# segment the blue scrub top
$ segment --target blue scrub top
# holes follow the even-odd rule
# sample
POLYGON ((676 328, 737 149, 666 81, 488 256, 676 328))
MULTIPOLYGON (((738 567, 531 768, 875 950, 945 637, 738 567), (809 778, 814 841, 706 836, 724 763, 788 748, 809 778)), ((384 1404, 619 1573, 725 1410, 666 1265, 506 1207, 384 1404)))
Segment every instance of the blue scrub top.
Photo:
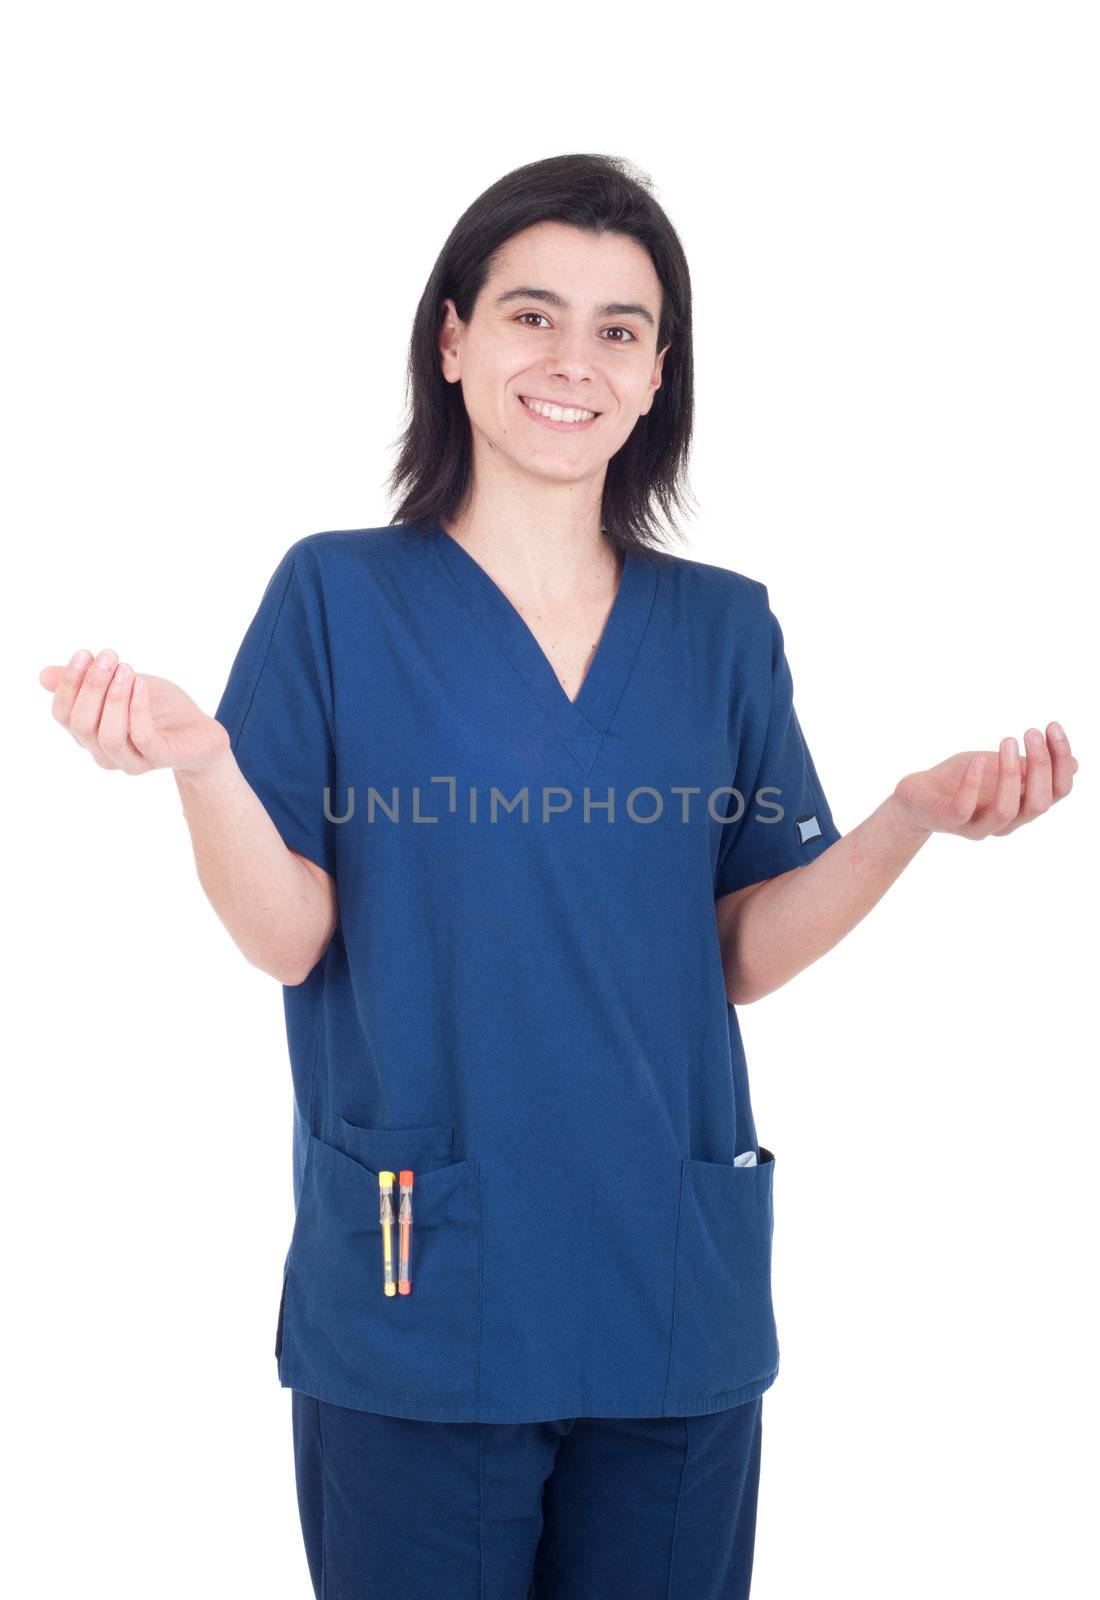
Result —
POLYGON ((699 1415, 760 1395, 776 1379, 779 1357, 770 1286, 774 1156, 758 1144, 737 1017, 726 996, 714 898, 811 862, 839 837, 795 712, 782 634, 763 584, 734 571, 666 553, 628 555, 605 631, 574 703, 517 610, 474 557, 439 526, 398 525, 307 535, 288 548, 265 589, 217 709, 241 769, 288 845, 335 876, 340 922, 306 981, 283 990, 294 1094, 294 1226, 285 1264, 275 1348, 281 1384, 342 1406, 416 1419, 513 1422, 580 1416, 699 1415), (414 1170, 410 1294, 385 1295, 377 1172, 414 1170))

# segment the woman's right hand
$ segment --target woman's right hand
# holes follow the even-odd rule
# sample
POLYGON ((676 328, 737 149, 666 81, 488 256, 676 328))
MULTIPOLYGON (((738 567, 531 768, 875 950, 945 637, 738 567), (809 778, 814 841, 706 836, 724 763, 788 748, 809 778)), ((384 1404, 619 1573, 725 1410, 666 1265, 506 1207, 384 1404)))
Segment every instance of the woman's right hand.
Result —
POLYGON ((204 714, 185 692, 169 680, 144 674, 136 678, 129 664, 119 661, 114 651, 104 649, 93 661, 88 651, 78 651, 67 666, 46 666, 39 674, 39 682, 53 694, 52 715, 92 757, 98 766, 135 775, 162 768, 201 772, 214 766, 230 749, 229 733, 217 720, 204 714))

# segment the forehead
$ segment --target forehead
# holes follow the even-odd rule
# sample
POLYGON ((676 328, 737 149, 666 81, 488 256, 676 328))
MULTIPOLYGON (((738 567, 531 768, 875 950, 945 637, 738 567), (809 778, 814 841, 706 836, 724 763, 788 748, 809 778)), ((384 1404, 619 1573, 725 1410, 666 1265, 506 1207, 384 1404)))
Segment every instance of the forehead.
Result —
POLYGON ((518 284, 535 285, 564 294, 574 308, 587 309, 589 304, 612 297, 646 298, 655 314, 660 305, 661 284, 648 252, 633 238, 619 233, 596 234, 564 223, 543 221, 517 233, 499 247, 484 285, 496 292, 518 284))

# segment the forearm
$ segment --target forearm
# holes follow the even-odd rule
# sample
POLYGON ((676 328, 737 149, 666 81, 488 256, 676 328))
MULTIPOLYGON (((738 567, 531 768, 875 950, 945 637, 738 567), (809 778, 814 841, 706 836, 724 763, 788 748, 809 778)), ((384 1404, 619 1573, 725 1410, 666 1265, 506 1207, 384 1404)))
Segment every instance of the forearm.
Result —
POLYGON ((834 843, 815 860, 750 889, 725 911, 719 902, 719 931, 728 1000, 745 1005, 774 991, 838 943, 870 911, 930 837, 930 830, 915 828, 905 821, 892 794, 857 827, 834 843))
POLYGON ((174 775, 191 836, 199 879, 216 913, 249 963, 286 984, 298 984, 312 969, 332 934, 332 901, 310 869, 286 845, 264 807, 244 777, 231 751, 227 750, 212 767, 202 771, 176 770, 174 775))

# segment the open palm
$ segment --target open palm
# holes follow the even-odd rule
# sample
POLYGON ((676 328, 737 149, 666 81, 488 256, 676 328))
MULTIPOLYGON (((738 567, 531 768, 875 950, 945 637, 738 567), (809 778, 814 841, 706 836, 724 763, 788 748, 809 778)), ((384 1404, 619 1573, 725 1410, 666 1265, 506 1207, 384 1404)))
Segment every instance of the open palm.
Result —
POLYGON ((971 839, 1006 835, 1042 814, 1070 792, 1078 764, 1058 723, 1049 723, 1045 737, 1036 729, 1028 729, 1025 757, 1017 752, 1015 738, 1006 738, 997 751, 964 751, 952 756, 930 769, 906 775, 897 785, 894 793, 912 824, 931 831, 952 833, 971 839))
POLYGON ((136 680, 128 665, 113 660, 113 651, 81 667, 78 656, 67 666, 49 665, 39 673, 39 682, 53 694, 53 715, 101 767, 136 774, 160 768, 195 770, 207 768, 229 748, 229 734, 219 722, 205 714, 180 687, 168 679, 143 674, 136 680))

